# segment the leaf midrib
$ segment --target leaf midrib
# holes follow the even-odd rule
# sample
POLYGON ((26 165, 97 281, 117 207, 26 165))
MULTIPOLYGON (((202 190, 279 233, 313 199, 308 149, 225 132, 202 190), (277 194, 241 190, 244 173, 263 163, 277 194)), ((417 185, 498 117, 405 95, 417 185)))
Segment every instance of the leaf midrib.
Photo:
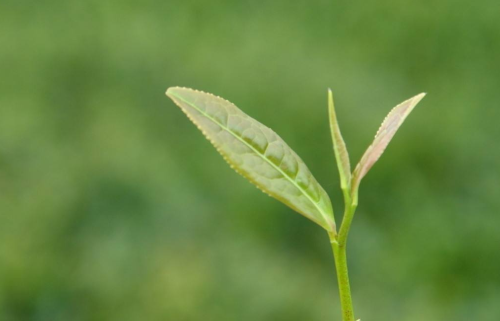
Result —
POLYGON ((276 170, 280 173, 291 183, 313 204, 323 217, 327 226, 328 226, 328 216, 324 212, 321 207, 318 206, 318 202, 315 202, 304 189, 297 184, 292 178, 273 163, 266 158, 265 156, 235 133, 226 126, 225 126, 219 122, 197 107, 197 106, 172 92, 170 94, 187 104, 199 112, 204 116, 225 130, 253 151, 276 170))

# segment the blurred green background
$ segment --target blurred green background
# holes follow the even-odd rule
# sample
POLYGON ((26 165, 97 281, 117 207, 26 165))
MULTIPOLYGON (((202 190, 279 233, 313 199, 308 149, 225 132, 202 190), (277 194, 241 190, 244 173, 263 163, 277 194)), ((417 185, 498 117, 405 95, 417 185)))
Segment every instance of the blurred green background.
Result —
POLYGON ((365 321, 469 320, 500 321, 500 107, 500 25, 499 1, 339 1, 333 0, 293 1, 95 0, 43 1, 1 0, 0 5, 0 321, 43 320, 92 320, 242 320, 341 320, 333 260, 326 232, 258 190, 232 171, 211 146, 164 93, 167 86, 187 86, 221 95, 276 131, 296 150, 331 196, 338 222, 343 208, 327 121, 326 88, 333 88, 339 120, 354 163, 360 158, 387 112, 398 103, 422 91, 429 92, 360 187, 360 203, 350 236, 349 261, 356 316, 365 321))

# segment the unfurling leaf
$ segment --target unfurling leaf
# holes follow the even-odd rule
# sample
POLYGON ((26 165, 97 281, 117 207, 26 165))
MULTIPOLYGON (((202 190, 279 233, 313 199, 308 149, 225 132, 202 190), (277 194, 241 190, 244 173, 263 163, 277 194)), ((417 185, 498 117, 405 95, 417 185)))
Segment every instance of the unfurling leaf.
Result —
POLYGON ((235 170, 267 194, 277 199, 331 232, 335 230, 333 211, 329 197, 313 176, 301 158, 273 131, 244 113, 233 104, 219 97, 207 93, 185 88, 174 87, 168 89, 166 93, 182 110, 188 117, 203 133, 230 165, 235 170))
POLYGON ((330 126, 333 144, 334 151, 338 167, 342 190, 347 190, 350 188, 351 178, 351 173, 349 156, 347 150, 346 145, 341 134, 336 115, 334 106, 332 90, 328 90, 328 100, 329 110, 330 126))
POLYGON ((425 95, 425 93, 422 93, 407 100, 393 108, 387 116, 379 129, 372 144, 368 148, 357 165, 353 173, 351 188, 351 195, 353 195, 353 203, 357 205, 357 195, 360 182, 374 164, 380 157, 393 137, 408 115, 425 95))

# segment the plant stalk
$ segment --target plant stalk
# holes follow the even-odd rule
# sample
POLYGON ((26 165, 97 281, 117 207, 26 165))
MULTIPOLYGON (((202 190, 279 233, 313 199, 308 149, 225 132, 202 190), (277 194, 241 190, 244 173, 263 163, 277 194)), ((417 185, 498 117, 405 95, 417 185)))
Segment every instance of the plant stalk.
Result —
POLYGON ((342 316, 343 321, 355 321, 348 273, 346 250, 347 237, 349 231, 356 207, 350 202, 351 200, 347 193, 345 195, 345 200, 346 202, 345 211, 338 236, 330 232, 329 235, 334 257, 338 282, 342 316))
POLYGON ((345 244, 342 246, 335 240, 330 239, 334 256, 338 282, 340 299, 341 304, 342 316, 343 321, 354 321, 354 314, 352 302, 348 272, 346 252, 345 244))

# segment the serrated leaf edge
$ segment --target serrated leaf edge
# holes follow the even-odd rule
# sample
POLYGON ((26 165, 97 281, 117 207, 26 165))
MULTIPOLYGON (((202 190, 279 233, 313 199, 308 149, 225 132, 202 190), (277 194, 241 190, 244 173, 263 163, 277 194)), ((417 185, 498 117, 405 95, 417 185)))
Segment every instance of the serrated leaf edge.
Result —
POLYGON ((385 123, 390 117, 397 108, 410 101, 411 105, 405 115, 401 118, 394 134, 397 132, 407 117, 413 110, 421 100, 425 97, 426 93, 421 93, 404 101, 392 108, 382 122, 378 129, 373 141, 364 153, 360 160, 356 166, 352 174, 351 185, 351 195, 353 195, 353 203, 357 204, 357 195, 359 187, 361 181, 371 168, 379 159, 385 151, 389 144, 392 139, 388 141, 387 145, 380 151, 372 164, 366 169, 367 164, 362 164, 363 160, 373 147, 380 135, 385 123))
MULTIPOLYGON (((166 90, 166 95, 172 98, 175 103, 180 107, 180 105, 174 100, 178 99, 189 105, 207 118, 225 130, 249 148, 266 162, 279 172, 303 194, 316 208, 322 216, 325 222, 320 222, 312 216, 305 216, 310 219, 327 230, 331 232, 335 231, 335 223, 332 212, 329 217, 318 204, 319 202, 314 201, 303 188, 298 185, 294 180, 273 163, 267 160, 268 159, 252 146, 247 143, 241 138, 228 128, 201 110, 190 102, 172 92, 172 89, 182 89, 199 93, 211 96, 231 104, 231 102, 219 96, 213 94, 198 90, 185 87, 172 87, 166 90)), ((182 108, 181 109, 188 118, 202 133, 205 137, 216 149, 223 158, 230 166, 234 170, 239 174, 248 180, 260 190, 271 197, 280 198, 270 194, 258 186, 256 182, 248 176, 243 174, 230 160, 224 152, 220 148, 216 142, 212 140, 197 122, 182 108)), ((299 212, 300 214, 305 215, 299 212)))

